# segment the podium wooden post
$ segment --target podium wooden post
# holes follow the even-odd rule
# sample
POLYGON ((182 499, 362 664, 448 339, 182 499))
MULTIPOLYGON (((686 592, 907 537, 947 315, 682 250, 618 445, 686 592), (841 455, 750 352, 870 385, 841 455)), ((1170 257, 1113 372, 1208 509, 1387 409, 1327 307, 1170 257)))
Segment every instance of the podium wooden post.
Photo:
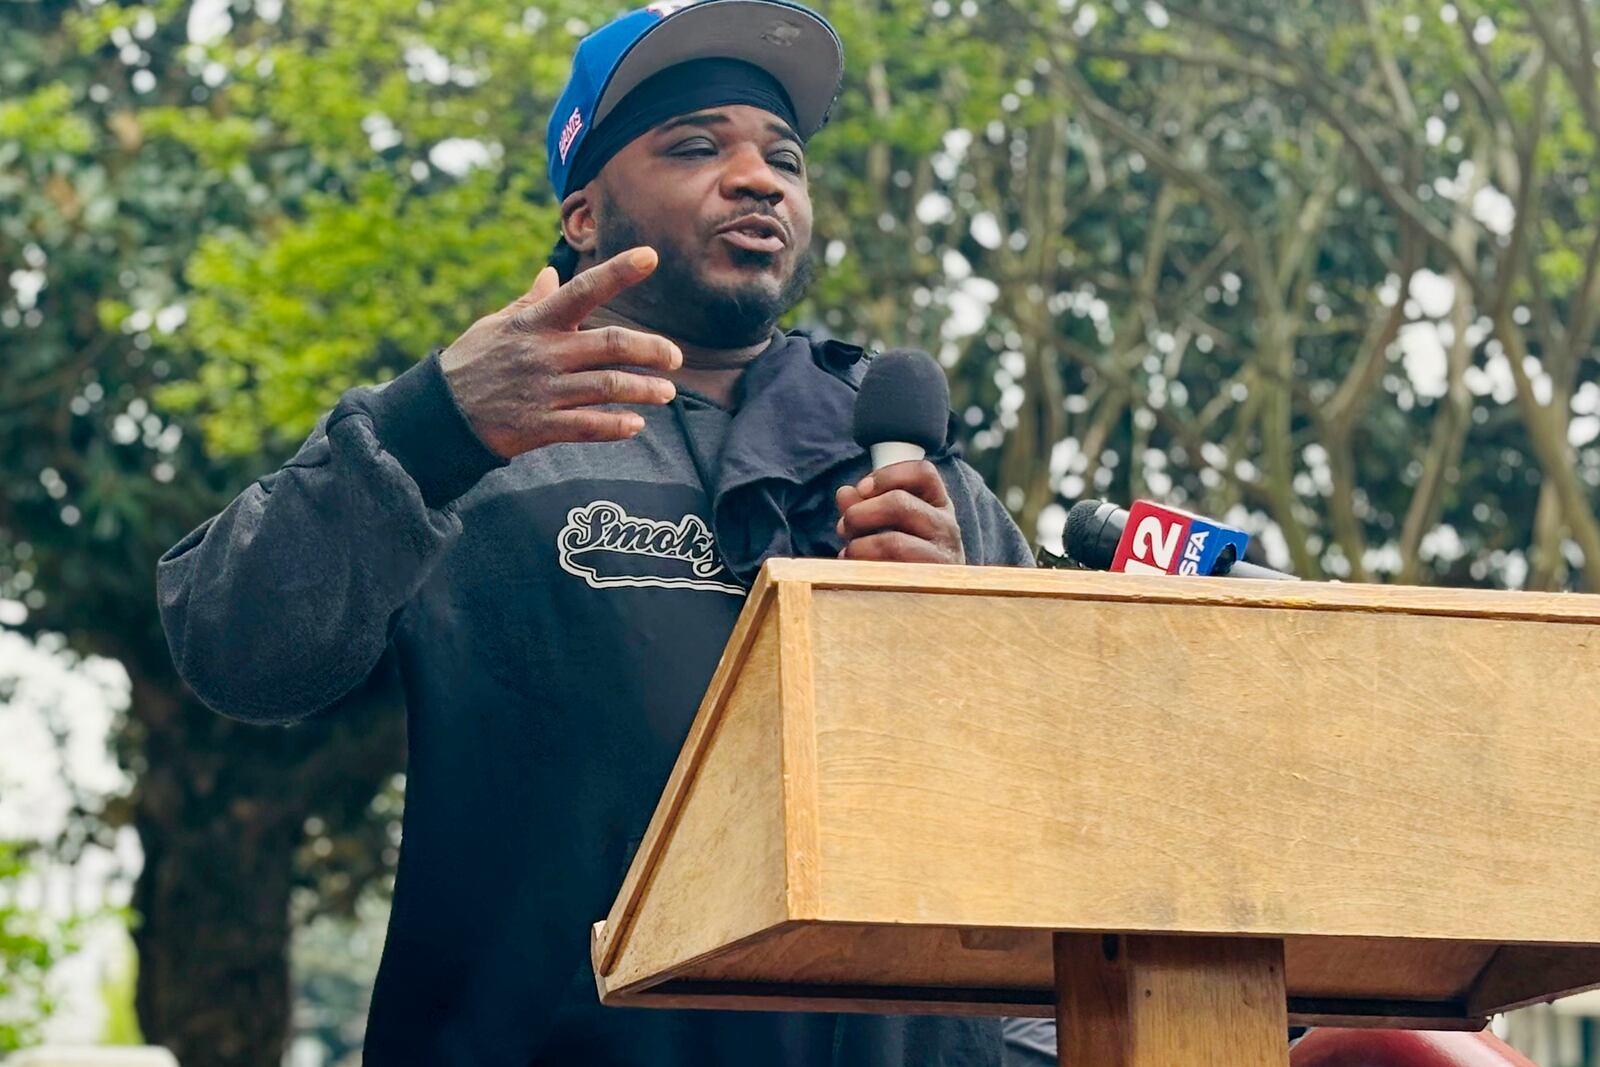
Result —
POLYGON ((1478 1029, 1492 1013, 1600 983, 1600 597, 815 561, 771 561, 754 587, 612 910, 593 930, 592 953, 602 1001, 617 1005, 1058 1016, 1064 1061, 1078 1067, 1229 1067, 1286 1063, 1285 1023, 1478 1029))

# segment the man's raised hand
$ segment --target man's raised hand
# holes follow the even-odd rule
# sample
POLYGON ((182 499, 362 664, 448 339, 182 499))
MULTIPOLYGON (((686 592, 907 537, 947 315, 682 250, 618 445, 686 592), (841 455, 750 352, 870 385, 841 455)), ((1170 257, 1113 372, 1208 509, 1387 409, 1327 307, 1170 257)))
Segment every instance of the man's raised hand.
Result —
POLYGON ((665 404, 675 396, 675 386, 666 378, 623 368, 666 372, 682 365, 682 352, 666 337, 612 325, 586 331, 580 327, 590 313, 654 272, 659 259, 653 249, 640 246, 617 255, 560 285, 554 267, 543 268, 527 292, 504 308, 480 319, 438 357, 448 385, 476 433, 491 450, 505 459, 556 442, 594 442, 627 439, 642 431, 645 421, 635 412, 601 409, 606 404, 665 404))

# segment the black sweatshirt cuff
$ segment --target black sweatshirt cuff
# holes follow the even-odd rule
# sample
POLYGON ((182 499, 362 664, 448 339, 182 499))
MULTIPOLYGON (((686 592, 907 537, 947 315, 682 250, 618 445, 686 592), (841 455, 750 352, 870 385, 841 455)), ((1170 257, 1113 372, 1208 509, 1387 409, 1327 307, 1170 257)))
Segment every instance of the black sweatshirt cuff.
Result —
POLYGON ((440 349, 435 349, 423 360, 400 375, 381 390, 352 390, 343 397, 330 418, 330 425, 346 412, 358 411, 370 417, 380 446, 397 460, 418 485, 428 508, 439 508, 459 497, 490 471, 508 463, 479 439, 455 400, 439 364, 440 349))

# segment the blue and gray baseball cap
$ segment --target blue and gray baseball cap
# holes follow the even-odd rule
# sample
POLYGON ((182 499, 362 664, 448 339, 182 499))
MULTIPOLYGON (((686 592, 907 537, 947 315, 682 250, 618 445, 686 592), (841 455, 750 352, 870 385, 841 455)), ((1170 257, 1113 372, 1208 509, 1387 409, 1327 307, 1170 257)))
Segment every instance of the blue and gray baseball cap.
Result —
POLYGON ((585 37, 576 50, 569 80, 553 111, 547 129, 548 173, 558 199, 566 197, 581 144, 631 91, 657 72, 694 60, 717 58, 744 61, 771 75, 788 95, 801 139, 809 139, 825 122, 839 91, 843 67, 843 48, 833 27, 817 13, 789 0, 677 0, 657 3, 621 16, 585 37))

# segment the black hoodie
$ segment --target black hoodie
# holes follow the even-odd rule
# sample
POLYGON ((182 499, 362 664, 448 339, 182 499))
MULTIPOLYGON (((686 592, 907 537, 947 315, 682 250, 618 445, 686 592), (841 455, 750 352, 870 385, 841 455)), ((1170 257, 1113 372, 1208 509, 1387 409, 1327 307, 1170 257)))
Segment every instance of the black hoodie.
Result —
MULTIPOLYGON (((453 401, 435 353, 384 387, 350 389, 285 466, 260 480, 161 557, 157 584, 164 625, 179 673, 218 712, 254 723, 291 724, 392 681, 404 693, 408 730, 407 800, 389 930, 372 1000, 364 1061, 371 1065, 535 1065, 995 1067, 1002 1057, 999 1020, 600 1008, 587 952, 588 927, 608 911, 754 576, 766 557, 837 555, 833 490, 863 477, 870 464, 848 435, 862 365, 858 348, 779 334, 743 375, 735 414, 685 390, 669 407, 640 407, 647 428, 626 443, 548 446, 503 462, 480 442, 453 401)), ((947 450, 934 457, 954 500, 969 563, 1030 564, 1025 540, 973 470, 947 450)))

